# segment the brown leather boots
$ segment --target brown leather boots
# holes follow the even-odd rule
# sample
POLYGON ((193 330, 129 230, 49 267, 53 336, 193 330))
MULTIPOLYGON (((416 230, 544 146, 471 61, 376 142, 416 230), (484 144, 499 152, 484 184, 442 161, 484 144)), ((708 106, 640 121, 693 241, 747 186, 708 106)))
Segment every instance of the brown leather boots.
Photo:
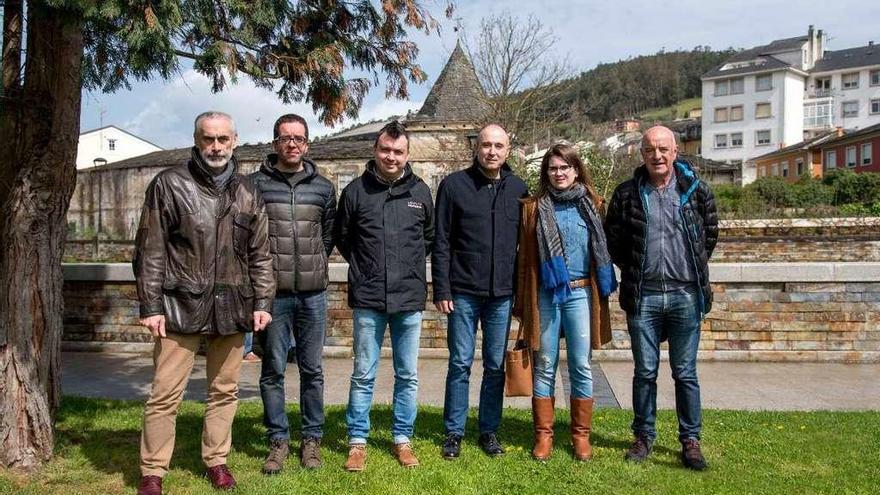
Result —
POLYGON ((532 407, 533 421, 535 436, 535 443, 532 452, 532 457, 540 461, 545 461, 549 459, 552 452, 555 397, 536 397, 532 396, 532 407))
MULTIPOLYGON (((545 461, 549 459, 552 453, 553 445, 553 432, 555 397, 544 398, 532 397, 532 404, 533 422, 535 434, 535 443, 531 454, 536 460, 545 461)), ((581 399, 571 397, 571 427, 573 454, 576 460, 583 461, 591 459, 592 453, 589 437, 591 429, 593 402, 593 398, 581 399)))
POLYGON ((573 454, 576 460, 582 461, 586 461, 592 458, 592 449, 589 438, 591 429, 593 402, 593 398, 581 399, 571 397, 571 429, 573 450, 573 454))

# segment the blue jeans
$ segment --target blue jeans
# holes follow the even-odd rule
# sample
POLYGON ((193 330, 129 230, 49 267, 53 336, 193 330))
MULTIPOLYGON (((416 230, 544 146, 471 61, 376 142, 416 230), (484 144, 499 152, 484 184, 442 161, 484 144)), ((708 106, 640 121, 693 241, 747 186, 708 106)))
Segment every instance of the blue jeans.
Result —
POLYGON ((247 332, 244 337, 244 341, 243 356, 245 356, 253 351, 253 332, 247 332))
POLYGON ((504 358, 511 319, 512 297, 483 297, 460 294, 453 294, 454 311, 448 315, 448 346, 450 355, 447 374, 444 407, 444 421, 446 432, 460 435, 464 434, 469 404, 469 380, 475 352, 477 328, 478 321, 483 334, 482 344, 483 375, 480 393, 478 424, 480 433, 494 433, 498 430, 501 419, 505 376, 504 371, 504 358))
POLYGON ((370 427, 369 415, 372 403, 374 383, 380 357, 380 353, 386 327, 390 328, 394 377, 391 430, 395 444, 408 443, 412 435, 417 412, 418 377, 417 370, 422 313, 418 311, 394 313, 390 314, 370 309, 354 308, 353 313, 353 326, 354 364, 350 382, 350 390, 346 419, 350 444, 366 444, 370 427))
POLYGON ((302 417, 302 436, 321 438, 324 422, 322 351, 325 339, 327 315, 327 301, 326 290, 300 293, 280 292, 275 297, 272 310, 273 320, 263 332, 258 333, 264 352, 259 383, 264 409, 264 421, 269 439, 290 439, 289 424, 285 408, 285 393, 284 384, 288 352, 294 340, 299 344, 295 347, 300 379, 300 395, 299 400, 302 417))
POLYGON ((540 349, 534 353, 533 381, 535 397, 550 397, 554 396, 555 378, 559 354, 560 338, 564 335, 566 341, 567 357, 572 398, 590 398, 593 394, 593 384, 590 360, 591 344, 590 294, 584 288, 572 289, 572 295, 566 302, 554 305, 552 292, 539 289, 539 304, 541 335, 540 340, 540 349))
POLYGON ((638 312, 626 316, 631 340, 634 361, 633 398, 634 419, 631 427, 635 434, 645 433, 653 440, 656 436, 656 381, 659 365, 660 343, 668 338, 670 366, 675 385, 676 409, 679 426, 679 439, 699 438, 701 429, 701 415, 700 392, 696 369, 696 359, 700 334, 700 320, 699 297, 695 288, 663 292, 647 292, 642 294, 638 312))

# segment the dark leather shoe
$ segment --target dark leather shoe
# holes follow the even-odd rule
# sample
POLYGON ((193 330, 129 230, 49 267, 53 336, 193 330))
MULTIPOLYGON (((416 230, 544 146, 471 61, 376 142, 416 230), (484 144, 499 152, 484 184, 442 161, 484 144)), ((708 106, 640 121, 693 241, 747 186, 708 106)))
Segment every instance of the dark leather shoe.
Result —
POLYGON ((162 495, 162 478, 158 476, 149 475, 147 476, 142 476, 140 482, 137 493, 137 495, 162 495))
POLYGON ((479 436, 478 443, 486 454, 492 457, 496 457, 504 454, 505 450, 504 449, 498 440, 495 433, 484 433, 479 436))
POLYGON ((448 433, 442 445, 442 457, 445 459, 450 460, 458 458, 460 455, 462 436, 454 433, 448 433))
POLYGON ((236 486, 236 482, 231 472, 228 468, 226 464, 222 464, 207 469, 207 476, 210 480, 214 488, 221 490, 231 490, 236 486))
POLYGON ((625 459, 630 462, 639 463, 645 461, 652 451, 652 442, 647 433, 638 433, 635 437, 629 449, 625 455, 625 459))
POLYGON ((690 469, 700 471, 705 470, 708 466, 706 461, 701 452, 700 441, 694 438, 689 438, 682 441, 682 446, 681 459, 684 466, 690 469))

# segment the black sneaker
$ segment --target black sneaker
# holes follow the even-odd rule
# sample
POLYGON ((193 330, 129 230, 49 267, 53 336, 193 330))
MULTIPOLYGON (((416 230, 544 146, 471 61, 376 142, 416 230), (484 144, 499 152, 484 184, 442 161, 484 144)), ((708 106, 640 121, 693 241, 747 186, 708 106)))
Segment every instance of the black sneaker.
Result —
POLYGON ((684 466, 690 469, 700 471, 705 470, 708 466, 706 461, 701 452, 700 443, 696 438, 687 438, 681 442, 682 446, 681 459, 684 466))
POLYGON ((448 433, 442 445, 442 456, 444 459, 451 460, 459 457, 460 455, 462 436, 454 433, 448 433))
POLYGON ((506 452, 498 440, 495 433, 484 433, 479 436, 478 443, 485 453, 491 457, 501 456, 506 452))
POLYGON ((645 461, 652 451, 652 441, 646 433, 637 433, 629 449, 625 455, 625 459, 630 462, 639 463, 645 461))

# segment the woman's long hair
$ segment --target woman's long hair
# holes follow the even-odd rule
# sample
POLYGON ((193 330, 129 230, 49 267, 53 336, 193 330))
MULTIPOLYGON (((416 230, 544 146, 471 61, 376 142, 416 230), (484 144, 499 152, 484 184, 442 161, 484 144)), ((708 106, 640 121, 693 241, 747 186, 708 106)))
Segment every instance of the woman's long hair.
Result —
POLYGON ((560 158, 568 164, 573 167, 577 174, 575 181, 583 184, 587 189, 594 202, 595 206, 598 208, 602 202, 600 197, 596 194, 593 184, 592 178, 587 168, 581 159, 574 147, 565 143, 557 143, 550 147, 542 158, 539 181, 539 185, 536 197, 542 197, 547 195, 552 187, 548 173, 551 158, 555 156, 560 158))

